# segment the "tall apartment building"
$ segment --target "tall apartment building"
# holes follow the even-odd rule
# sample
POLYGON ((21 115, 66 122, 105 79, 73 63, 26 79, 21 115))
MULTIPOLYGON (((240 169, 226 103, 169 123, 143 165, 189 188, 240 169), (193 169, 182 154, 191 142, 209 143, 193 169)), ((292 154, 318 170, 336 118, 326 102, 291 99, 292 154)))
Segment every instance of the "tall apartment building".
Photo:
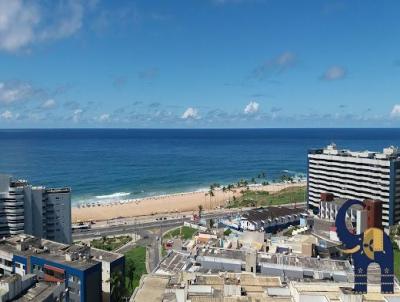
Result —
POLYGON ((72 241, 71 230, 71 193, 69 188, 50 189, 43 187, 36 187, 23 180, 12 180, 10 176, 6 175, 0 175, 0 236, 2 237, 24 233, 51 240, 64 243, 69 243, 72 241))
POLYGON ((348 150, 338 150, 335 144, 332 144, 323 149, 318 149, 310 150, 308 154, 308 205, 310 209, 317 210, 320 203, 321 193, 332 193, 335 198, 352 199, 356 199, 360 200, 369 199, 378 200, 382 201, 382 222, 383 226, 392 225, 400 221, 400 184, 400 163, 400 153, 398 149, 394 147, 383 148, 383 152, 373 152, 367 151, 359 152, 355 152, 348 150))

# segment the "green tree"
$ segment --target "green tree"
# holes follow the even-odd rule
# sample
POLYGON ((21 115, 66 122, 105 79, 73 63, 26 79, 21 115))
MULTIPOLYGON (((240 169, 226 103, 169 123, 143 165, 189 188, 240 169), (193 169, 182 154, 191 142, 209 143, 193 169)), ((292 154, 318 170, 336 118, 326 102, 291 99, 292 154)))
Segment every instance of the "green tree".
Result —
POLYGON ((212 207, 212 197, 216 196, 215 195, 213 190, 214 189, 210 187, 210 189, 208 193, 210 197, 210 210, 212 207))
POLYGON ((123 288, 123 276, 121 271, 116 271, 112 273, 109 282, 110 280, 111 286, 111 293, 110 291, 111 299, 114 301, 121 301, 124 293, 123 288))
POLYGON ((203 207, 200 203, 200 205, 198 205, 198 215, 200 219, 202 214, 203 208, 203 207))

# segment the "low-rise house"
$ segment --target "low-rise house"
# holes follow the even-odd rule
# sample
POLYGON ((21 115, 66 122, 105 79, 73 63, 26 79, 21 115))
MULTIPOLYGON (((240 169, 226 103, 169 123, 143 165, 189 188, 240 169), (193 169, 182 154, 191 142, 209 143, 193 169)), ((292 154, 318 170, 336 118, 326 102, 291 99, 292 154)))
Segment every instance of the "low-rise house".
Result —
POLYGON ((277 207, 269 207, 265 208, 259 208, 250 210, 243 214, 240 220, 240 227, 242 230, 259 231, 269 233, 274 233, 280 230, 282 230, 292 225, 299 225, 300 221, 300 214, 304 212, 304 209, 299 208, 277 207))

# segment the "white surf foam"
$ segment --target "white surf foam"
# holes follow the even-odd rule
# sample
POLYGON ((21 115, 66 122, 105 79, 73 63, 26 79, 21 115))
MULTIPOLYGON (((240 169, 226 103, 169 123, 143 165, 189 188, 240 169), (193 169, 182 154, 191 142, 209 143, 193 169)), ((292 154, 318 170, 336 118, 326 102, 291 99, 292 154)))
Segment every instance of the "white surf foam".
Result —
POLYGON ((107 195, 99 195, 94 197, 97 199, 119 199, 119 198, 128 196, 132 193, 126 192, 117 192, 107 195))

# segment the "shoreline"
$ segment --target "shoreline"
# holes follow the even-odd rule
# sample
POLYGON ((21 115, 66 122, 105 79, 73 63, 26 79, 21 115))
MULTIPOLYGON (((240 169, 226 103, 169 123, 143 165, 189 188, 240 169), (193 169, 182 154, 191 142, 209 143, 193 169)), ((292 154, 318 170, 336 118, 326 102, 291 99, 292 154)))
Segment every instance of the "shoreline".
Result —
MULTIPOLYGON (((81 207, 72 206, 72 222, 101 221, 119 218, 128 218, 161 214, 168 214, 184 212, 197 211, 200 204, 204 210, 210 210, 225 206, 229 200, 240 196, 242 188, 235 187, 230 191, 223 192, 221 188, 214 189, 214 196, 210 198, 208 191, 200 191, 176 193, 152 196, 136 199, 131 199, 116 201, 109 203, 96 203, 92 206, 81 207)), ((291 187, 299 187, 307 185, 305 180, 293 183, 276 183, 265 185, 250 185, 249 189, 255 191, 267 191, 271 193, 277 192, 283 189, 291 187)))

